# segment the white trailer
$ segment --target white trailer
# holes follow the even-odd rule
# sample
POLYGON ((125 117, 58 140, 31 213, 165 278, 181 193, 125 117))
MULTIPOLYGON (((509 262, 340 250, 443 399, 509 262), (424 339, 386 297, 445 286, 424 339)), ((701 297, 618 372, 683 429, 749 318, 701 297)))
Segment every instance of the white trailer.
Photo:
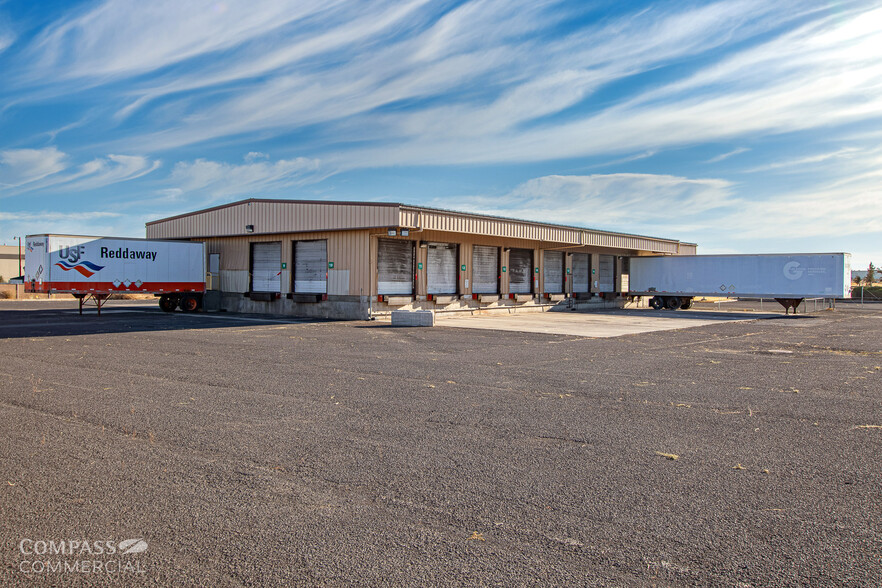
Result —
POLYGON ((80 314, 84 303, 91 302, 97 306, 99 314, 101 307, 110 295, 116 293, 150 293, 159 297, 159 306, 168 313, 179 307, 186 312, 193 312, 200 308, 205 290, 205 256, 203 243, 183 241, 167 241, 86 236, 42 234, 26 236, 25 269, 25 289, 29 292, 54 293, 72 293, 79 301, 80 314))
POLYGON ((850 295, 851 283, 850 253, 828 253, 821 254, 706 255, 630 257, 629 294, 633 296, 652 296, 650 303, 653 308, 682 309, 691 308, 694 296, 724 297, 775 298, 786 310, 795 309, 804 298, 843 298, 850 295))

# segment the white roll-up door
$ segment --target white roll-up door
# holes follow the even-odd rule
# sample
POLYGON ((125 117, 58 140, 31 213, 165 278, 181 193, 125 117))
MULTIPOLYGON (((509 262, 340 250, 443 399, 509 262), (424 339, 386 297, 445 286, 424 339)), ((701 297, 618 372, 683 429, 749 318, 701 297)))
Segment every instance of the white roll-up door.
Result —
POLYGON ((598 292, 614 292, 614 256, 608 255, 599 255, 598 282, 598 292))
POLYGON ((296 241, 294 245, 294 293, 310 293, 323 294, 327 293, 327 240, 296 241))
POLYGON ((378 295, 413 295, 413 241, 381 239, 378 242, 378 295))
POLYGON ((590 255, 583 253, 574 253, 572 256, 572 265, 573 293, 586 293, 590 291, 590 255))
POLYGON ((560 251, 544 251, 543 275, 544 279, 544 293, 562 293, 564 290, 564 252, 560 251))
POLYGON ((258 242, 252 244, 251 275, 252 273, 251 292, 281 292, 281 242, 258 242))
POLYGON ((532 293, 533 266, 533 251, 526 249, 511 249, 509 253, 509 293, 532 293))
POLYGON ((458 248, 456 244, 438 243, 427 243, 427 294, 453 294, 457 293, 458 261, 458 248))
POLYGON ((476 294, 494 294, 498 293, 498 267, 499 251, 498 247, 485 246, 473 245, 472 266, 472 292, 476 294))

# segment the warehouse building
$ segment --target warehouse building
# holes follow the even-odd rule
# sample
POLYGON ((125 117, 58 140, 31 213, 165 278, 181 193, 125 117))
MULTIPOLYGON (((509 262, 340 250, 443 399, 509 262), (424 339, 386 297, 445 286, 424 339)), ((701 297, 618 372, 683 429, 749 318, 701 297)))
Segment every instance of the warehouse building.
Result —
POLYGON ((20 276, 22 272, 21 269, 24 262, 24 255, 21 248, 17 245, 11 246, 0 245, 0 278, 0 282, 6 281, 12 278, 20 276))
POLYGON ((182 239, 206 242, 209 286, 222 309, 238 312, 261 312, 317 317, 360 319, 397 309, 425 309, 462 312, 544 310, 554 307, 582 308, 620 306, 627 302, 629 256, 661 254, 695 254, 696 245, 672 240, 391 203, 251 199, 146 223, 148 239, 182 239))

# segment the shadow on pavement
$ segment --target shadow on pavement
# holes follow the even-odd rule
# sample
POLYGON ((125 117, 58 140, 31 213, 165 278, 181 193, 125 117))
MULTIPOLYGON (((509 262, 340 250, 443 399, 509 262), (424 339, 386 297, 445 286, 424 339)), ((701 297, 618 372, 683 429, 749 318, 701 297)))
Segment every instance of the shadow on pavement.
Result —
POLYGON ((330 320, 266 315, 250 315, 230 313, 166 313, 161 311, 154 301, 119 301, 107 304, 99 317, 93 306, 79 315, 76 301, 54 301, 6 301, 0 304, 0 339, 71 336, 110 333, 228 328, 248 326, 331 322, 330 320))

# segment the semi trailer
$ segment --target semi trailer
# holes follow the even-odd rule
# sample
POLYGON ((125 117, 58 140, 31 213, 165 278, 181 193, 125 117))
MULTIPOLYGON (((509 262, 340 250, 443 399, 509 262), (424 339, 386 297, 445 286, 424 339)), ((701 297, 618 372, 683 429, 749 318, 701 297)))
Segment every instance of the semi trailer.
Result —
POLYGON ((79 300, 80 314, 85 303, 96 304, 99 315, 102 306, 113 293, 142 293, 153 294, 159 298, 159 307, 169 313, 177 308, 188 313, 200 309, 205 291, 205 255, 203 243, 183 241, 132 239, 71 235, 42 234, 26 236, 25 267, 25 290, 29 292, 48 293, 70 293, 79 300))
POLYGON ((651 296, 650 305, 656 309, 689 309, 697 296, 718 297, 773 298, 783 305, 787 313, 791 307, 795 311, 800 302, 806 298, 844 298, 850 296, 851 282, 850 253, 819 254, 699 255, 669 256, 647 256, 631 257, 629 264, 629 296, 651 296))

